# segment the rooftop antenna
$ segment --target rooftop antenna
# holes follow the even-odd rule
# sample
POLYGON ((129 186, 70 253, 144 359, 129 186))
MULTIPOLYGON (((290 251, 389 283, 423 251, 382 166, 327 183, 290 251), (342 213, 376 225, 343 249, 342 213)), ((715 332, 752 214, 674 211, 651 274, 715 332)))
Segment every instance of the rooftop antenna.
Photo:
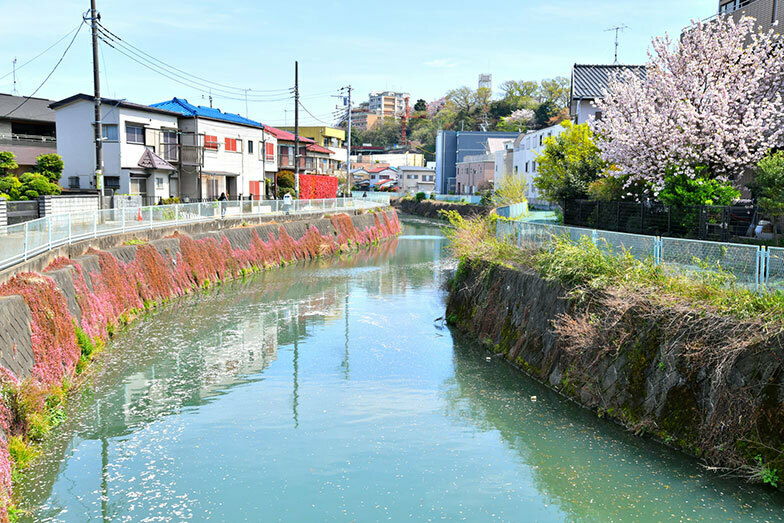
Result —
POLYGON ((13 93, 16 97, 18 94, 17 88, 16 71, 16 67, 17 59, 15 56, 12 62, 13 68, 13 93))
POLYGON ((625 30, 630 28, 624 24, 610 28, 605 31, 606 32, 615 31, 615 48, 614 65, 619 65, 618 57, 619 37, 619 33, 625 30))

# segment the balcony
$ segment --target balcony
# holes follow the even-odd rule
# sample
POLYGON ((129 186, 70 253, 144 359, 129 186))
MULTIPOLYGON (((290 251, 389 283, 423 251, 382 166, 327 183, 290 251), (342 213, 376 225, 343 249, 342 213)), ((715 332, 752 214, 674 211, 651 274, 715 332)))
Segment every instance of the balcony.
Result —
POLYGON ((5 145, 34 145, 44 147, 51 147, 52 149, 56 149, 56 138, 51 136, 8 133, 0 133, 0 144, 5 145))
POLYGON ((719 14, 731 13, 738 10, 748 6, 758 1, 759 0, 732 0, 732 1, 722 4, 719 9, 719 14))

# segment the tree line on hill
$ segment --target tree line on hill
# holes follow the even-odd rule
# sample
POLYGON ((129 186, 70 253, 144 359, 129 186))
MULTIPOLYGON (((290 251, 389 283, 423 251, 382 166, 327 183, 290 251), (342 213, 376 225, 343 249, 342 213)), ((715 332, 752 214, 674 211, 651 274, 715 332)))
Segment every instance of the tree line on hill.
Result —
MULTIPOLYGON (((556 124, 568 118, 569 80, 563 76, 538 82, 525 80, 504 82, 499 86, 503 96, 494 100, 492 91, 487 88, 472 89, 465 86, 448 91, 443 98, 428 105, 424 99, 420 99, 414 104, 410 120, 407 125, 407 136, 410 143, 420 152, 424 152, 429 160, 434 156, 436 136, 439 130, 524 132, 556 124)), ((386 118, 368 130, 352 129, 352 147, 367 144, 380 147, 390 147, 401 144, 402 132, 402 122, 394 118, 386 118)))

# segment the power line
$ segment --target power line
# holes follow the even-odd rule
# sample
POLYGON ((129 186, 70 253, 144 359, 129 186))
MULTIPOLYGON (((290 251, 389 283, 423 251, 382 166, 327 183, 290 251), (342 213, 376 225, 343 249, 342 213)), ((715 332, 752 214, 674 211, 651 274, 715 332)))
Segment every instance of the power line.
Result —
MULTIPOLYGON (((43 51, 38 54, 29 60, 20 65, 16 66, 15 69, 18 73, 19 69, 20 69, 29 64, 53 48, 58 44, 64 40, 74 32, 79 30, 82 24, 81 22, 79 25, 67 33, 43 51)), ((0 81, 1 80, 13 74, 14 72, 13 70, 0 77, 0 81)))
MULTIPOLYGON (((230 100, 241 101, 245 101, 244 97, 227 95, 213 92, 212 88, 206 88, 201 85, 192 83, 191 81, 173 76, 171 72, 163 70, 160 67, 136 57, 132 53, 113 41, 110 41, 100 35, 101 40, 107 45, 116 51, 142 66, 150 70, 175 82, 208 95, 230 100)), ((276 99, 266 99, 264 100, 248 99, 249 102, 278 102, 288 100, 293 96, 287 96, 276 99)))
POLYGON ((63 60, 75 41, 80 31, 84 24, 84 20, 78 27, 71 40, 58 61, 53 68, 37 88, 18 105, 9 112, 2 117, 6 118, 23 106, 43 87, 56 70, 63 60))
POLYGON ((267 93, 250 95, 255 98, 272 97, 278 97, 287 92, 291 92, 291 88, 274 89, 270 90, 239 88, 220 83, 189 73, 170 64, 146 52, 120 37, 98 22, 99 30, 105 38, 112 40, 116 44, 121 46, 127 51, 132 53, 145 61, 150 61, 157 62, 159 68, 166 70, 170 74, 188 80, 192 82, 217 91, 222 91, 227 94, 238 96, 248 91, 256 93, 267 93))
POLYGON ((315 120, 319 122, 323 123, 327 125, 333 125, 320 119, 315 116, 300 102, 299 101, 299 106, 309 115, 315 120))

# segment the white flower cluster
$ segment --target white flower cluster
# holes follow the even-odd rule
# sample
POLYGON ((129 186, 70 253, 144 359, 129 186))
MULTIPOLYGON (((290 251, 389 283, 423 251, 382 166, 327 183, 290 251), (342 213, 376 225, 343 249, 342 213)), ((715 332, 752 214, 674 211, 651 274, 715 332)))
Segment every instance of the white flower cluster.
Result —
POLYGON ((665 175, 682 173, 694 178, 697 166, 706 165, 711 176, 723 180, 737 180, 750 169, 771 149, 784 143, 784 103, 781 92, 784 87, 784 39, 774 32, 755 32, 755 20, 746 16, 736 23, 727 15, 705 22, 693 22, 675 45, 668 37, 654 39, 644 81, 628 71, 611 80, 609 90, 599 105, 604 117, 595 124, 603 158, 617 167, 616 175, 631 175, 632 180, 645 180, 657 194, 663 186, 665 175))

